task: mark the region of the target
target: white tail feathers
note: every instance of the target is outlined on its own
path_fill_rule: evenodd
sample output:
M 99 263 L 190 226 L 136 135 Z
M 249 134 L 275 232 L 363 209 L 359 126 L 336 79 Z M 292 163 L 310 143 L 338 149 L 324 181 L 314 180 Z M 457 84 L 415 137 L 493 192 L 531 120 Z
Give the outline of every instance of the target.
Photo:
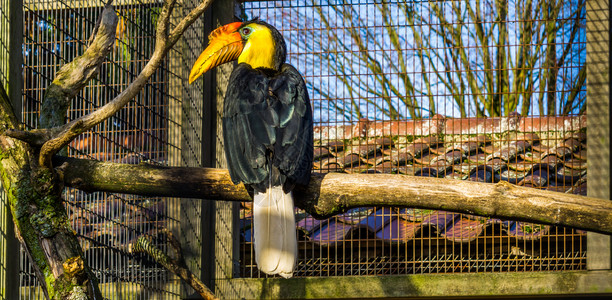
M 297 245 L 293 199 L 292 192 L 284 193 L 282 186 L 275 186 L 270 188 L 264 193 L 255 192 L 253 209 L 254 217 L 254 226 L 253 224 L 254 236 L 255 258 L 260 271 L 270 275 L 277 274 L 285 278 L 292 277 L 297 255 Z

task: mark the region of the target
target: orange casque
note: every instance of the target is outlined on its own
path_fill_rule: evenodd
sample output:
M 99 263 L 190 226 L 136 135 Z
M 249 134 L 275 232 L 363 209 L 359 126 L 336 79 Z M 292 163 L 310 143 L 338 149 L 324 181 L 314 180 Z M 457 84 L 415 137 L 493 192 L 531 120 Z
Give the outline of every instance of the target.
M 196 61 L 190 73 L 189 79 L 189 83 L 191 83 L 201 75 L 211 69 L 226 62 L 238 59 L 243 49 L 244 45 L 241 36 L 237 30 L 244 23 L 240 22 L 234 22 L 218 28 L 209 34 L 209 45 L 201 54 Z

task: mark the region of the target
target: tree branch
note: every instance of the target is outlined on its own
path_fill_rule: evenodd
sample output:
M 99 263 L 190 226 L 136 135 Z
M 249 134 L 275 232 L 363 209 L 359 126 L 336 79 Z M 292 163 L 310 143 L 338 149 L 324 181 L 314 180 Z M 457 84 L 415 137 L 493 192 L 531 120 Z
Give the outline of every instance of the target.
M 92 35 L 89 45 L 84 53 L 65 65 L 57 72 L 53 81 L 45 90 L 40 112 L 40 128 L 28 131 L 16 129 L 7 130 L 4 134 L 8 136 L 25 142 L 34 147 L 41 147 L 50 140 L 55 138 L 62 133 L 56 126 L 63 126 L 66 121 L 66 113 L 73 99 L 98 72 L 101 65 L 110 52 L 115 41 L 116 28 L 118 19 L 110 0 L 104 8 Z M 61 149 L 61 144 L 54 147 L 47 147 L 47 151 L 41 152 L 39 162 L 43 165 L 50 165 L 51 158 L 56 152 L 50 151 L 56 148 Z
M 31 130 L 7 129 L 3 134 L 7 136 L 24 142 L 28 144 L 33 147 L 40 147 L 47 141 L 52 138 L 52 134 L 47 130 L 41 130 L 37 129 Z
M 41 106 L 39 124 L 41 128 L 49 128 L 64 125 L 66 121 L 66 113 L 71 101 L 86 85 L 98 72 L 102 63 L 110 52 L 115 42 L 116 27 L 118 22 L 118 18 L 112 6 L 107 4 L 104 9 L 97 25 L 95 37 L 84 53 L 70 62 L 62 66 L 60 70 L 57 72 L 53 81 L 46 89 Z
M 150 235 L 142 235 L 133 243 L 129 245 L 128 253 L 146 253 L 158 263 L 181 278 L 187 283 L 206 300 L 210 300 L 217 299 L 212 291 L 196 276 L 186 267 L 182 254 L 179 243 L 175 237 L 167 230 L 164 233 L 169 243 L 175 251 L 178 258 L 175 260 L 155 246 Z
M 115 35 L 118 19 L 110 2 L 104 8 L 96 30 L 95 38 L 83 54 L 61 68 L 57 73 L 51 85 L 46 88 L 41 106 L 40 119 L 40 129 L 29 131 L 23 131 L 15 129 L 7 131 L 6 135 L 26 142 L 34 147 L 41 147 L 38 162 L 41 166 L 51 166 L 51 157 L 67 144 L 71 139 L 65 143 L 59 143 L 57 137 L 65 134 L 55 126 L 61 126 L 65 124 L 67 111 L 72 100 L 87 83 L 97 74 L 102 63 L 111 50 L 115 40 Z
M 136 96 L 161 64 L 167 53 L 178 40 L 186 29 L 205 11 L 212 2 L 212 0 L 205 0 L 187 15 L 172 31 L 168 37 L 165 33 L 168 29 L 169 17 L 176 0 L 170 0 L 165 2 L 160 15 L 155 48 L 154 52 L 148 62 L 132 83 L 115 98 L 108 103 L 89 114 L 83 116 L 53 130 L 58 132 L 41 147 L 41 165 L 47 162 L 42 159 L 42 153 L 49 153 L 54 154 L 79 135 L 112 116 L 122 108 L 132 99 Z
M 493 184 L 425 177 L 384 174 L 346 174 L 338 173 L 320 174 L 314 173 L 309 186 L 296 189 L 296 206 L 318 218 L 325 218 L 342 213 L 351 208 L 373 206 L 399 206 L 450 211 L 497 218 L 536 222 L 542 224 L 570 227 L 612 235 L 612 201 L 516 186 L 503 181 Z M 64 175 L 65 184 L 86 191 L 101 191 L 148 195 L 210 199 L 219 199 L 231 201 L 252 201 L 244 185 L 233 185 L 227 171 L 219 169 L 157 166 L 143 164 L 131 165 L 57 157 L 55 164 L 67 164 Z

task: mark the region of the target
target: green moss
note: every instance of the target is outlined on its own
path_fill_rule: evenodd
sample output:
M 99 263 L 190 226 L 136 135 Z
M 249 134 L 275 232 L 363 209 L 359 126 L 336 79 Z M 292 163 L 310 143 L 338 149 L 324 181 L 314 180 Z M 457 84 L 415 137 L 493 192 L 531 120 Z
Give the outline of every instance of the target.
M 54 299 L 55 291 L 55 278 L 48 268 L 42 273 L 44 273 L 45 281 L 47 288 L 48 293 L 50 298 L 53 299 Z
M 0 150 L 0 160 L 2 160 L 6 159 L 10 157 L 9 155 L 10 154 L 5 151 Z
M 70 296 L 67 298 L 65 299 L 69 300 L 86 299 L 87 299 L 87 295 L 85 290 L 83 287 L 79 286 L 73 286 L 70 292 Z
M 521 226 L 524 232 L 527 233 L 531 234 L 532 233 L 536 233 L 544 229 L 545 227 L 544 225 L 534 224 L 526 224 L 522 223 Z
M 421 137 L 422 136 L 409 135 L 405 135 L 407 136 L 398 136 L 397 139 L 397 144 L 401 146 L 402 148 L 406 145 L 410 144 L 415 140 Z
M 51 299 L 87 299 L 87 294 L 85 290 L 82 286 L 83 283 L 87 277 L 84 271 L 84 265 L 81 257 L 74 257 L 65 261 L 64 268 L 65 273 L 56 278 L 49 272 L 45 272 L 45 280 L 48 288 L 49 295 Z
M 16 220 L 16 225 L 18 228 L 21 236 L 28 246 L 30 255 L 33 260 L 38 267 L 45 273 L 45 270 L 48 270 L 47 260 L 43 250 L 38 242 L 38 234 L 34 228 L 26 221 L 20 220 Z
M 280 279 L 250 279 L 241 281 L 244 290 L 260 290 L 260 294 L 250 297 L 268 299 L 274 298 L 293 299 L 324 298 L 375 298 L 432 297 L 488 297 L 563 294 L 578 295 L 586 293 L 602 293 L 610 291 L 610 283 L 611 273 L 570 272 L 495 273 L 465 274 L 420 274 L 393 276 L 353 276 L 318 278 L 298 278 L 286 280 Z
M 447 142 L 449 141 L 445 140 L 447 137 L 447 135 L 443 133 L 437 133 L 439 134 L 435 134 L 433 135 L 438 137 L 439 141 L 443 143 Z
M 13 180 L 8 192 L 14 219 L 21 236 L 26 243 L 28 250 L 35 264 L 40 269 L 44 276 L 49 295 L 53 298 L 56 293 L 56 279 L 50 270 L 47 258 L 43 249 L 40 243 L 40 237 L 48 238 L 57 234 L 58 230 L 67 223 L 67 216 L 61 202 L 60 194 L 55 190 L 59 187 L 54 180 L 54 176 L 48 169 L 40 172 L 32 172 L 26 169 L 21 171 L 19 175 L 12 174 Z M 7 180 L 9 175 L 3 172 L 3 180 Z

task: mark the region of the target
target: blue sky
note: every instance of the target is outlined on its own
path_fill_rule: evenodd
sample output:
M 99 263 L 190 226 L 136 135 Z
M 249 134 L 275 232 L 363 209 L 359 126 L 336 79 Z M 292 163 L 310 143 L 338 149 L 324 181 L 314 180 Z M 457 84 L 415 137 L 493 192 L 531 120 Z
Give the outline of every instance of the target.
M 439 74 L 451 74 L 445 81 L 459 83 L 468 75 L 464 67 L 457 68 L 449 65 L 452 48 L 445 44 L 440 34 L 434 31 L 441 29 L 440 18 L 433 13 L 431 3 L 426 1 L 386 2 L 387 19 L 382 12 L 380 2 L 369 0 L 300 0 L 286 1 L 243 2 L 247 19 L 259 17 L 278 28 L 287 40 L 289 53 L 289 62 L 297 67 L 307 80 L 317 122 L 338 121 L 353 121 L 361 117 L 380 120 L 391 118 L 388 112 L 391 107 L 398 112 L 395 118 L 427 117 L 432 105 L 437 113 L 452 117 L 462 116 L 456 99 L 463 99 L 466 116 L 476 116 L 478 108 L 484 110 L 484 104 L 471 100 L 483 94 L 502 93 L 486 89 L 486 66 L 483 60 L 483 46 L 475 34 L 475 24 L 469 16 L 467 7 L 480 10 L 484 30 L 488 35 L 490 57 L 495 57 L 499 50 L 494 43 L 500 38 L 499 22 L 495 22 L 499 12 L 487 1 L 451 2 L 439 2 L 443 17 L 459 31 L 470 67 L 478 83 L 478 89 L 464 89 L 461 96 L 437 78 Z M 585 43 L 584 8 L 577 12 L 575 8 L 580 0 L 561 2 L 558 19 L 567 20 L 565 25 L 559 25 L 554 38 L 557 58 L 562 56 L 567 44 L 569 51 L 557 77 L 555 101 L 557 115 L 575 87 L 586 57 Z M 508 3 L 506 22 L 508 36 L 504 48 L 509 62 L 506 66 L 510 85 L 515 79 L 522 32 L 526 23 L 519 21 L 522 10 L 529 0 L 513 0 Z M 528 114 L 533 115 L 545 114 L 549 108 L 545 101 L 540 108 L 537 101 L 540 94 L 546 99 L 548 85 L 540 86 L 540 78 L 547 74 L 538 70 L 543 67 L 547 43 L 531 41 L 536 45 L 527 46 L 527 51 L 542 53 L 541 58 L 533 62 L 526 83 L 532 84 L 531 103 Z M 586 99 L 585 87 L 576 91 L 575 107 L 569 113 L 579 113 Z M 420 34 L 428 47 L 436 49 L 420 55 L 415 40 L 415 31 Z M 389 37 L 389 27 L 397 34 L 404 65 L 402 69 L 397 49 Z M 532 2 L 532 19 L 542 19 L 546 15 L 537 9 L 537 4 Z M 360 50 L 351 34 L 351 27 L 359 34 L 365 48 Z M 365 65 L 368 59 L 360 60 L 365 55 L 379 66 L 379 73 Z M 518 107 L 520 110 L 525 95 L 517 94 Z M 570 45 L 569 38 L 574 27 L 578 29 Z M 542 25 L 534 36 L 544 32 L 546 22 Z M 407 80 L 415 89 L 406 88 Z M 386 74 L 384 81 L 376 73 Z M 573 25 L 578 15 L 578 26 Z M 503 116 L 510 112 L 502 111 Z M 413 9 L 414 14 L 406 12 Z

